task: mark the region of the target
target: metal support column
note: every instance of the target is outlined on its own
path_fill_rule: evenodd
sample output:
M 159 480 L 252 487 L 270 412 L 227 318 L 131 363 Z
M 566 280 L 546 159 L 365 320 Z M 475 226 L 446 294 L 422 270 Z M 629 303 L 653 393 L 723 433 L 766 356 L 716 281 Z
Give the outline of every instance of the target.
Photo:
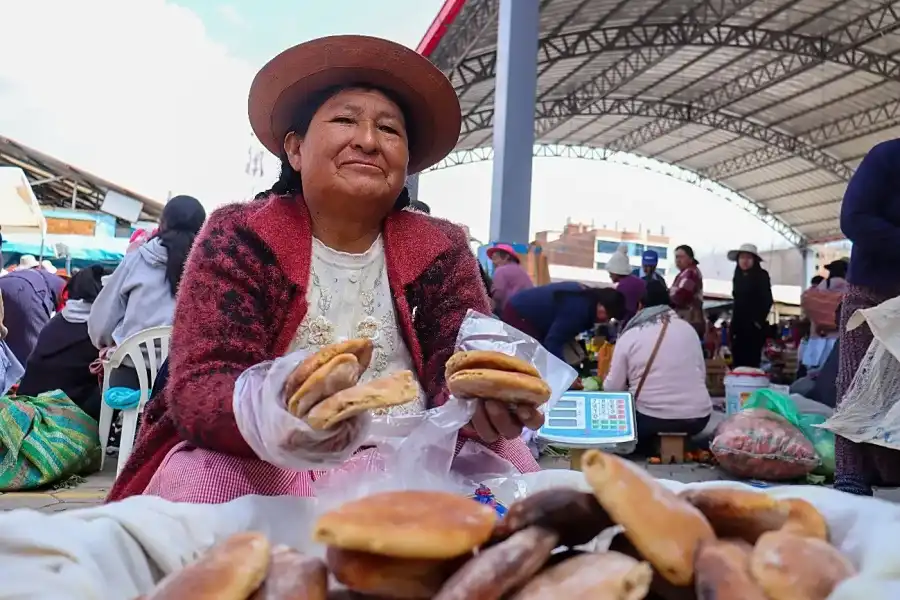
M 529 243 L 532 164 L 532 155 L 534 143 L 534 123 L 537 77 L 537 55 L 539 31 L 539 0 L 499 0 L 497 56 L 493 133 L 493 174 L 490 228 L 491 241 L 509 243 L 525 244 Z
M 407 177 L 406 186 L 410 199 L 414 201 L 419 199 L 419 174 L 414 174 Z

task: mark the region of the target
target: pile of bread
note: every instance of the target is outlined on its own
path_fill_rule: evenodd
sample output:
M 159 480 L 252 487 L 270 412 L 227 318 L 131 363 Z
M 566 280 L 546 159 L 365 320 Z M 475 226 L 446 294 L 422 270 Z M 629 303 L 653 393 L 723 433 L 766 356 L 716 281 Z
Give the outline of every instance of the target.
M 839 583 L 855 573 L 853 565 L 830 543 L 826 519 L 810 504 L 799 499 L 780 500 L 760 492 L 722 488 L 689 490 L 676 495 L 637 466 L 624 459 L 592 450 L 584 454 L 582 467 L 592 494 L 566 488 L 547 489 L 516 502 L 499 521 L 494 509 L 468 498 L 440 492 L 404 491 L 381 493 L 351 502 L 321 516 L 314 527 L 313 539 L 327 547 L 325 560 L 305 556 L 284 547 L 272 548 L 262 534 L 244 533 L 227 540 L 190 565 L 165 579 L 145 600 L 191 599 L 254 600 L 313 600 L 361 598 L 460 600 L 638 600 L 642 599 L 759 600 L 825 600 Z M 575 550 L 615 525 L 620 527 L 607 552 L 590 552 Z

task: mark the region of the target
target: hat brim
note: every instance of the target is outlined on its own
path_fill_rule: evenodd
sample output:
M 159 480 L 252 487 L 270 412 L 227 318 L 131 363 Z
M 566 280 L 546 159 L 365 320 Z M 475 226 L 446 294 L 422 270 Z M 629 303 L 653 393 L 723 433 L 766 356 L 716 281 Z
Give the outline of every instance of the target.
M 728 252 L 727 257 L 729 261 L 736 262 L 738 258 L 741 253 L 751 254 L 760 262 L 764 262 L 764 259 L 756 253 L 751 251 L 738 249 L 739 250 L 732 250 Z
M 249 117 L 252 129 L 264 147 L 277 156 L 281 156 L 285 137 L 297 110 L 312 96 L 330 87 L 353 84 L 366 84 L 390 93 L 401 103 L 411 136 L 410 142 L 408 172 L 412 174 L 429 168 L 447 156 L 457 144 L 461 128 L 461 109 L 455 91 L 446 76 L 425 57 L 404 46 L 381 38 L 353 35 L 323 37 L 289 48 L 271 60 L 258 72 L 251 85 L 248 104 Z
M 500 251 L 504 252 L 510 256 L 514 260 L 518 263 L 520 263 L 520 259 L 518 255 L 515 251 L 510 252 L 510 250 L 506 248 L 496 247 L 492 247 L 486 250 L 486 255 L 490 260 L 496 252 Z

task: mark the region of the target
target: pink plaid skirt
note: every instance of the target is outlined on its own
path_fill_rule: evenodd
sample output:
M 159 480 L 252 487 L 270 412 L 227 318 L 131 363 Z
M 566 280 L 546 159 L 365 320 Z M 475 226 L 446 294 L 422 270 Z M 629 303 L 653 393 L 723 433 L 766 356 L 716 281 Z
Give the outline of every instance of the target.
M 197 503 L 224 503 L 245 495 L 262 495 L 266 496 L 289 495 L 305 497 L 315 495 L 314 483 L 325 475 L 328 471 L 310 471 L 300 472 L 283 469 L 261 460 L 241 458 L 204 449 L 181 442 L 168 453 L 143 493 L 158 496 L 170 501 Z M 539 466 L 523 441 L 518 439 L 503 439 L 485 446 L 523 473 L 540 471 Z M 366 453 L 375 452 L 370 449 L 353 456 L 345 464 L 347 469 L 353 469 L 352 463 L 366 462 Z M 474 442 L 460 438 L 457 442 L 455 453 L 459 453 L 466 441 Z

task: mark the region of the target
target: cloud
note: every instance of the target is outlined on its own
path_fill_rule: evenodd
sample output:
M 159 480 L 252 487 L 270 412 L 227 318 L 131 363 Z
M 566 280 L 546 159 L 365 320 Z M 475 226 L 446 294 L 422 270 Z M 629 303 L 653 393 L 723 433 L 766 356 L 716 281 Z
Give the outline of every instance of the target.
M 255 69 L 212 41 L 195 12 L 161 0 L 80 0 L 34 0 L 0 3 L 0 22 L 5 23 L 0 45 L 0 107 L 0 133 L 136 191 L 163 200 L 169 192 L 194 194 L 208 206 L 246 198 L 253 182 L 245 174 L 249 148 L 254 142 L 248 123 L 246 107 L 247 91 Z
M 246 23 L 245 19 L 233 5 L 229 5 L 220 5 L 217 9 L 218 13 L 225 21 L 234 26 L 239 27 L 244 27 Z

